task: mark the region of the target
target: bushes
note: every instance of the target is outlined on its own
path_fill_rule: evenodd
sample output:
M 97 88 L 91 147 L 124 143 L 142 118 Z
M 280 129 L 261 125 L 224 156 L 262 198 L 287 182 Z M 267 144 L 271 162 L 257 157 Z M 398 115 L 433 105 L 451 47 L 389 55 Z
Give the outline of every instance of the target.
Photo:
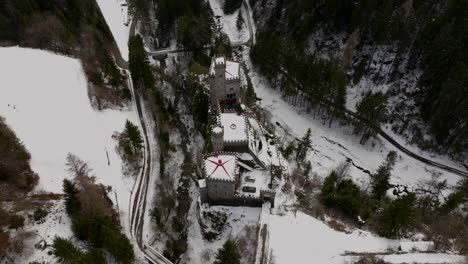
M 321 200 L 326 207 L 332 208 L 336 208 L 342 211 L 349 216 L 356 218 L 361 211 L 364 204 L 365 195 L 355 183 L 351 179 L 343 177 L 346 175 L 340 175 L 339 172 L 333 171 L 325 179 L 321 189 Z
M 25 218 L 22 216 L 18 215 L 14 215 L 10 217 L 9 222 L 9 228 L 11 229 L 15 229 L 22 228 L 24 226 Z
M 33 216 L 34 221 L 38 221 L 42 219 L 48 215 L 48 212 L 45 210 L 41 208 L 39 208 L 35 210 Z
M 154 78 L 152 74 L 151 68 L 144 48 L 144 44 L 142 38 L 138 35 L 134 36 L 131 36 L 129 40 L 129 68 L 132 78 L 133 84 L 136 89 L 143 89 L 141 88 L 152 89 L 154 86 Z
M 58 263 L 71 264 L 81 263 L 84 264 L 102 264 L 106 263 L 105 259 L 99 251 L 95 249 L 91 249 L 86 253 L 84 253 L 74 246 L 70 240 L 61 238 L 59 237 L 55 237 L 53 243 L 52 248 L 52 253 L 56 258 Z
M 39 177 L 31 169 L 29 163 L 31 157 L 29 153 L 13 131 L 4 123 L 4 119 L 0 115 L 0 183 L 5 182 L 15 187 L 25 191 L 31 190 L 37 183 Z
M 390 202 L 384 209 L 379 218 L 379 222 L 378 233 L 384 237 L 393 238 L 398 238 L 405 234 L 407 230 L 411 227 L 414 222 L 414 206 L 416 199 L 415 194 L 410 193 Z
M 240 264 L 240 254 L 237 247 L 236 243 L 232 240 L 227 240 L 221 249 L 220 248 L 217 254 L 216 253 L 216 258 L 214 264 Z
M 224 14 L 228 15 L 232 14 L 241 7 L 242 3 L 242 0 L 225 0 L 224 3 L 223 8 Z

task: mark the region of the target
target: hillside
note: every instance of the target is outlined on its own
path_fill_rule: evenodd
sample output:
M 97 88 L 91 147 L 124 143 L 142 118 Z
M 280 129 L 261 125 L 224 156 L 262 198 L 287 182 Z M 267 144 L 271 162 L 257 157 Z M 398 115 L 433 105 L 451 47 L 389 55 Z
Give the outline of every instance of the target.
M 66 1 L 54 0 L 50 1 L 34 0 L 8 0 L 0 2 L 0 46 L 18 46 L 49 50 L 63 55 L 72 56 L 81 60 L 87 77 L 89 92 L 95 106 L 100 109 L 112 106 L 122 106 L 122 103 L 131 98 L 127 88 L 124 75 L 114 63 L 125 66 L 111 32 L 95 0 L 76 0 Z M 122 38 L 123 33 L 118 35 L 120 43 Z
M 468 147 L 467 118 L 468 114 L 466 106 L 468 99 L 466 66 L 468 62 L 466 41 L 467 35 L 465 23 L 468 12 L 466 1 L 415 1 L 409 0 L 402 2 L 390 0 L 380 4 L 374 1 L 284 1 L 280 0 L 260 1 L 251 0 L 258 29 L 258 41 L 252 56 L 254 63 L 261 68 L 262 72 L 279 86 L 286 88 L 291 85 L 287 78 L 279 78 L 281 68 L 308 90 L 303 90 L 311 101 L 329 100 L 339 106 L 354 110 L 366 92 L 381 92 L 387 97 L 386 127 L 422 148 L 450 154 L 462 161 L 466 155 Z M 276 56 L 269 56 L 272 49 L 276 50 Z M 332 113 L 325 114 L 320 110 L 324 116 L 337 116 Z

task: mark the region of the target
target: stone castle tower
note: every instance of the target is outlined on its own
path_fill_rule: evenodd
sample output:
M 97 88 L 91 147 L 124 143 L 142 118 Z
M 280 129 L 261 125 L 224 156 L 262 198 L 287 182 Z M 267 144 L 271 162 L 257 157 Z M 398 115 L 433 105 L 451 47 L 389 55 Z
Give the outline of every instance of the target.
M 217 125 L 213 128 L 212 132 L 212 136 L 211 137 L 213 150 L 214 152 L 221 151 L 224 149 L 224 129 L 222 126 L 218 125 Z
M 212 109 L 217 109 L 218 104 L 219 102 L 228 101 L 232 103 L 237 102 L 240 96 L 240 67 L 239 63 L 234 61 L 228 60 L 224 57 L 219 57 L 213 58 L 211 64 L 209 74 L 210 96 Z
M 210 93 L 211 105 L 212 109 L 217 109 L 218 100 L 222 100 L 225 96 L 224 91 L 225 82 L 226 78 L 226 61 L 224 57 L 220 57 L 218 58 L 214 58 L 212 63 L 212 67 L 209 78 L 210 89 Z

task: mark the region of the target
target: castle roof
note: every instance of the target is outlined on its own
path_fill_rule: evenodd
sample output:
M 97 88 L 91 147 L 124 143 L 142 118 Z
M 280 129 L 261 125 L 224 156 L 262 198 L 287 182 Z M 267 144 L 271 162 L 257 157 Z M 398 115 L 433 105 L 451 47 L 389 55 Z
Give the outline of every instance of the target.
M 226 80 L 239 79 L 239 71 L 240 67 L 238 62 L 236 62 L 228 60 L 224 57 L 217 57 L 212 60 L 210 67 L 210 75 L 215 75 L 215 69 L 216 65 L 223 65 L 225 68 L 225 76 Z
M 208 178 L 223 180 L 235 180 L 236 174 L 237 158 L 233 155 L 213 155 L 205 158 L 204 162 L 207 179 Z
M 247 140 L 246 121 L 245 117 L 236 113 L 220 113 L 220 122 L 224 129 L 224 141 L 227 142 L 240 141 Z
M 223 131 L 223 129 L 221 127 L 217 126 L 216 125 L 213 129 L 213 133 L 222 133 Z
M 231 61 L 226 61 L 226 79 L 238 79 L 239 77 L 239 63 Z

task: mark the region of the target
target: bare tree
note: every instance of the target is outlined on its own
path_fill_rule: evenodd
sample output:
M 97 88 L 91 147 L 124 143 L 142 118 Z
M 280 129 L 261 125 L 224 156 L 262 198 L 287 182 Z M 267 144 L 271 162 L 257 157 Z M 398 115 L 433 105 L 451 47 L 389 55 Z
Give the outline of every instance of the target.
M 355 29 L 353 33 L 350 34 L 346 41 L 345 47 L 343 53 L 342 63 L 344 68 L 350 67 L 352 64 L 353 57 L 355 52 L 355 49 L 359 41 L 360 34 L 359 29 Z
M 92 176 L 91 173 L 91 168 L 89 168 L 88 164 L 82 160 L 77 156 L 71 153 L 68 153 L 66 160 L 66 164 L 67 170 L 72 176 L 77 177 L 88 177 Z
M 413 10 L 413 0 L 405 0 L 402 5 L 403 13 L 404 17 L 408 17 L 412 14 Z

